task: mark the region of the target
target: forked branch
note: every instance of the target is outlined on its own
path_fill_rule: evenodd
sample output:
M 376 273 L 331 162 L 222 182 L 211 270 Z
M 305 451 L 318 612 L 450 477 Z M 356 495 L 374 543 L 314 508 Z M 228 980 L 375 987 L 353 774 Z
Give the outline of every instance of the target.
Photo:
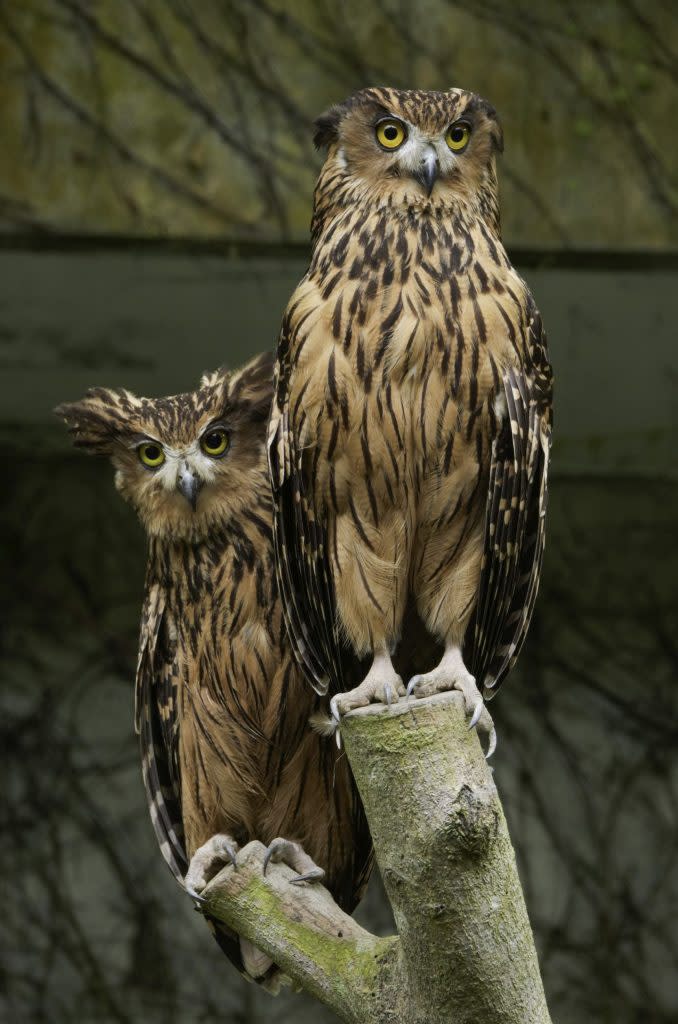
M 204 891 L 208 911 L 261 948 L 296 982 L 352 1024 L 383 1024 L 403 1021 L 424 1024 L 550 1024 L 538 963 L 512 848 L 498 794 L 475 733 L 468 733 L 461 695 L 452 693 L 419 700 L 405 700 L 387 709 L 377 705 L 351 713 L 342 722 L 342 736 L 370 822 L 377 858 L 397 924 L 398 936 L 377 939 L 340 910 L 328 892 L 320 885 L 290 886 L 291 869 L 277 864 L 262 876 L 263 845 L 251 842 L 240 855 L 238 870 L 226 867 Z

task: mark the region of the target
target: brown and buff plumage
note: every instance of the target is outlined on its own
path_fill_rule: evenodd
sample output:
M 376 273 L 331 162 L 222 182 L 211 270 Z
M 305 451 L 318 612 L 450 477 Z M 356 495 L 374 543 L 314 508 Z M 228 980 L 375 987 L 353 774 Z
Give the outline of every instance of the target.
M 187 875 L 196 889 L 244 844 L 255 838 L 267 844 L 279 836 L 295 841 L 304 849 L 293 855 L 294 866 L 324 868 L 326 884 L 342 907 L 352 910 L 364 889 L 371 863 L 371 845 L 363 812 L 346 759 L 339 757 L 334 745 L 308 727 L 318 701 L 302 680 L 286 638 L 274 568 L 271 500 L 265 453 L 265 428 L 272 392 L 272 357 L 262 356 L 235 373 L 220 371 L 204 378 L 198 391 L 160 399 L 138 398 L 127 391 L 93 390 L 81 401 L 56 410 L 68 423 L 76 445 L 88 452 L 110 456 L 116 470 L 116 487 L 137 512 L 150 538 L 136 682 L 136 728 L 140 735 L 143 773 L 152 821 L 164 858 L 180 883 Z M 232 962 L 270 983 L 276 973 L 263 955 L 218 926 L 216 936 Z M 141 446 L 149 442 L 165 454 L 161 466 L 148 468 L 140 461 Z M 220 429 L 228 442 L 221 457 L 210 457 L 201 448 Z
M 475 94 L 455 89 L 443 93 L 365 89 L 317 120 L 315 142 L 328 151 L 315 191 L 312 262 L 286 309 L 279 341 L 269 446 L 280 579 L 289 626 L 299 658 L 318 692 L 338 693 L 357 680 L 346 677 L 344 650 L 374 659 L 363 685 L 333 700 L 336 713 L 375 699 L 396 699 L 405 689 L 390 660 L 401 636 L 405 604 L 412 599 L 428 631 L 446 648 L 439 666 L 412 679 L 409 690 L 419 695 L 453 687 L 462 688 L 475 721 L 494 732 L 475 683 L 490 697 L 515 662 L 530 622 L 542 561 L 551 421 L 551 374 L 540 316 L 526 285 L 511 265 L 500 240 L 495 155 L 502 147 L 502 134 L 493 108 Z

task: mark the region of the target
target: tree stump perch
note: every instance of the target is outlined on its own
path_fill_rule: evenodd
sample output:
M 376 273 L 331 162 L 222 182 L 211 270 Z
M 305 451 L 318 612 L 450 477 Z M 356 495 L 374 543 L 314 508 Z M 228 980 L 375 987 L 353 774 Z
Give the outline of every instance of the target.
M 205 909 L 266 952 L 292 980 L 331 1008 L 343 1021 L 356 1024 L 550 1024 L 535 948 L 508 830 L 490 768 L 485 761 L 476 732 L 468 732 L 462 694 L 446 693 L 423 699 L 405 699 L 387 709 L 378 704 L 349 713 L 342 721 L 341 734 L 371 826 L 377 860 L 394 914 L 398 936 L 376 938 L 341 911 L 327 891 L 319 884 L 290 885 L 294 872 L 283 864 L 272 865 L 263 877 L 264 845 L 254 841 L 240 852 L 237 870 L 227 866 L 204 891 Z

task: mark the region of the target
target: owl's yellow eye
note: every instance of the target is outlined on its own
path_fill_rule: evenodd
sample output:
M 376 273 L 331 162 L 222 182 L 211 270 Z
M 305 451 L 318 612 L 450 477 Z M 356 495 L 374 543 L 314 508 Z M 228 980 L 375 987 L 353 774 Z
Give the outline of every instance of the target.
M 471 132 L 470 126 L 464 122 L 460 122 L 451 126 L 448 130 L 445 138 L 448 146 L 453 152 L 460 152 L 467 147 Z
M 150 468 L 157 468 L 163 464 L 165 460 L 165 455 L 163 449 L 159 444 L 152 442 L 140 444 L 137 450 L 140 461 L 146 466 Z
M 399 148 L 405 140 L 407 136 L 406 130 L 404 126 L 400 121 L 386 118 L 377 123 L 375 131 L 378 143 L 386 150 L 394 150 Z
M 208 431 L 201 439 L 201 448 L 204 453 L 214 458 L 222 456 L 226 451 L 229 444 L 229 440 L 227 432 L 222 427 Z

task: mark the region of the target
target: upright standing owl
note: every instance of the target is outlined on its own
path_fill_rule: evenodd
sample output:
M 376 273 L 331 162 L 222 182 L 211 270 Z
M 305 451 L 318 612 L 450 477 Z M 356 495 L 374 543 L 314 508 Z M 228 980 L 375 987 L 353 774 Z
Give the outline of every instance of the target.
M 136 682 L 136 728 L 140 735 L 143 772 L 152 822 L 165 860 L 178 880 L 194 894 L 226 863 L 236 863 L 238 847 L 256 838 L 269 845 L 267 857 L 286 860 L 305 880 L 323 877 L 340 906 L 351 911 L 361 894 L 371 866 L 371 843 L 361 804 L 346 759 L 338 757 L 335 746 L 308 727 L 318 702 L 297 668 L 286 637 L 274 568 L 271 495 L 265 454 L 266 426 L 272 394 L 272 356 L 261 356 L 237 372 L 219 371 L 204 378 L 198 391 L 160 399 L 139 398 L 124 390 L 93 389 L 79 402 L 60 406 L 57 412 L 68 424 L 77 447 L 112 459 L 117 489 L 137 512 L 148 535 L 149 548 Z M 231 960 L 249 975 L 270 982 L 276 972 L 268 958 L 215 922 L 216 937 Z
M 287 306 L 280 336 L 269 441 L 279 572 L 288 625 L 299 657 L 318 693 L 331 692 L 334 716 L 371 701 L 397 700 L 407 690 L 392 663 L 407 601 L 412 599 L 428 631 L 445 647 L 439 665 L 410 679 L 407 692 L 420 696 L 455 688 L 463 691 L 471 721 L 489 734 L 489 757 L 497 738 L 480 692 L 491 697 L 516 660 L 532 615 L 542 561 L 551 421 L 552 380 L 541 319 L 525 283 L 513 269 L 500 240 L 495 154 L 502 149 L 502 134 L 493 108 L 478 96 L 462 90 L 430 92 L 372 88 L 332 108 L 316 122 L 315 143 L 328 151 L 315 191 L 311 265 Z M 372 660 L 363 682 L 346 694 L 343 650 Z

